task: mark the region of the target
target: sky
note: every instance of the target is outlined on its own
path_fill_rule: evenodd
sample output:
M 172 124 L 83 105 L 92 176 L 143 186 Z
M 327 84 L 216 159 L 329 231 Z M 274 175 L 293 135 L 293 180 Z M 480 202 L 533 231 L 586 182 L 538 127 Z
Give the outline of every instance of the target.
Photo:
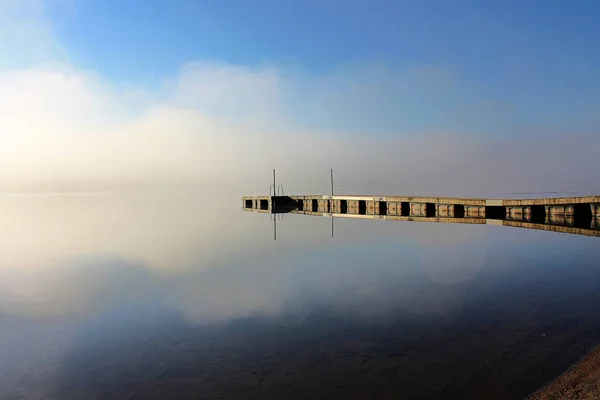
M 329 167 L 334 168 L 340 191 L 349 193 L 482 195 L 553 191 L 568 193 L 598 192 L 600 107 L 600 4 L 595 1 L 393 1 L 186 1 L 0 0 L 0 191 L 85 191 L 169 189 L 258 194 L 266 192 L 273 167 L 290 193 L 327 193 Z

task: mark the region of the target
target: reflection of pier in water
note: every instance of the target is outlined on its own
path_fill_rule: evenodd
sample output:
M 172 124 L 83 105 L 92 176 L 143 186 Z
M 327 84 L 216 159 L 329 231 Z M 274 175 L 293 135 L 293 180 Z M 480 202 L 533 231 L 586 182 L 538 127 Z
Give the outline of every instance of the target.
M 600 196 L 571 197 L 536 199 L 500 199 L 494 200 L 426 197 L 374 196 L 259 196 L 242 198 L 244 210 L 274 214 L 282 214 L 286 213 L 319 216 L 334 218 L 351 218 L 439 223 L 486 224 L 566 233 L 600 237 Z

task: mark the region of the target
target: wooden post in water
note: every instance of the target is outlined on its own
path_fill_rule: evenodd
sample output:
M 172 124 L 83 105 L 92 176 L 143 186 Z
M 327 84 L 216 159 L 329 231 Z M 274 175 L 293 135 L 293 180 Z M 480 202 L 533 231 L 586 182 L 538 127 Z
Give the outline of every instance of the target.
M 334 194 L 334 186 L 333 175 L 333 171 L 331 167 L 330 171 L 331 181 L 331 194 L 332 198 Z
M 331 236 L 333 239 L 334 235 L 334 221 L 333 221 L 334 219 L 332 214 L 331 221 Z
M 276 186 L 276 172 L 274 168 L 273 171 L 273 196 L 271 204 L 272 208 L 271 210 L 271 214 L 273 217 L 273 219 L 274 241 L 276 241 L 277 233 L 276 224 L 277 214 L 275 214 L 275 206 Z
M 333 203 L 334 189 L 333 176 L 333 172 L 332 168 L 330 168 L 331 186 L 331 197 L 330 202 L 331 222 L 331 231 L 332 239 L 334 236 L 334 231 L 333 212 Z

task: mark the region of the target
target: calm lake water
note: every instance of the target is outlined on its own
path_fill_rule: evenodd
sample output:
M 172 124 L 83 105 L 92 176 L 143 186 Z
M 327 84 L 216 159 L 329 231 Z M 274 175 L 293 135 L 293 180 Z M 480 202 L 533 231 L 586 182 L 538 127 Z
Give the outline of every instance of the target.
M 277 239 L 274 243 L 270 216 L 242 211 L 239 195 L 139 194 L 133 195 L 17 195 L 0 197 L 0 399 L 263 399 L 267 398 L 414 399 L 519 399 L 543 385 L 600 342 L 600 238 L 503 227 L 337 219 L 333 239 L 329 219 L 287 214 L 277 225 Z

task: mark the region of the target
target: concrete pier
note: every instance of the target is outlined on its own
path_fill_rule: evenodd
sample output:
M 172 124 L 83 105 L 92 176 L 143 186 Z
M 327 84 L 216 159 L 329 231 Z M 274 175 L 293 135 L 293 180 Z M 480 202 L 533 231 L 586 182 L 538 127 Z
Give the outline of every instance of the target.
M 359 218 L 427 222 L 490 224 L 596 236 L 600 236 L 600 196 L 567 197 L 530 199 L 490 199 L 466 198 L 375 196 L 335 195 L 337 196 L 309 195 L 305 196 L 259 196 L 242 198 L 242 206 L 243 210 L 271 213 L 288 213 L 314 215 L 341 218 Z

